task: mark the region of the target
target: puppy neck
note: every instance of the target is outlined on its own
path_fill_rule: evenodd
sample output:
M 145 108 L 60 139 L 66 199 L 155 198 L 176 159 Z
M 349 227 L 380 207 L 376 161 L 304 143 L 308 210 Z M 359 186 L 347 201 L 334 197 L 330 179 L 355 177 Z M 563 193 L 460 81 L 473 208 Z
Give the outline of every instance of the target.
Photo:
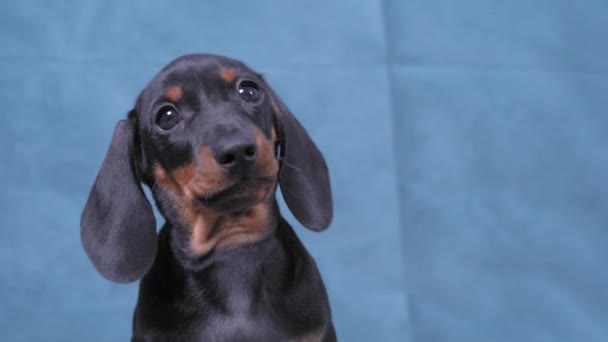
M 195 255 L 203 255 L 208 253 L 212 250 L 230 250 L 248 244 L 255 243 L 263 238 L 276 227 L 276 212 L 273 204 L 266 203 L 262 202 L 254 205 L 240 212 L 227 214 L 203 213 L 197 216 L 189 230 L 191 235 L 190 244 L 190 248 Z
M 192 219 L 185 223 L 172 224 L 173 239 L 180 257 L 192 260 L 204 259 L 211 254 L 216 255 L 251 246 L 272 236 L 277 229 L 279 212 L 276 201 L 273 197 L 271 200 L 258 203 L 238 213 L 217 213 L 210 211 L 201 211 Z

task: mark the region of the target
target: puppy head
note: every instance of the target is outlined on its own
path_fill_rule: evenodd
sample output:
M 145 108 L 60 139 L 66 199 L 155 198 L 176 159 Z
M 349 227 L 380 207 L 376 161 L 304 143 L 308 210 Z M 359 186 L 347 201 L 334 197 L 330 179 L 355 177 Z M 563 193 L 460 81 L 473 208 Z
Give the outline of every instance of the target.
M 265 84 L 261 77 L 239 62 L 213 56 L 190 55 L 176 60 L 161 71 L 139 97 L 134 114 L 141 139 L 142 168 L 145 174 L 152 176 L 149 183 L 156 184 L 154 192 L 165 215 L 176 216 L 169 219 L 182 220 L 192 212 L 202 210 L 218 214 L 236 214 L 270 197 L 274 190 L 279 168 L 278 161 L 274 158 L 276 135 L 273 124 L 271 97 L 264 90 Z M 177 206 L 180 210 L 169 210 Z
M 141 189 L 142 181 L 151 188 L 160 211 L 170 223 L 190 229 L 193 249 L 200 254 L 216 247 L 254 241 L 264 235 L 273 222 L 274 192 L 278 181 L 289 208 L 303 225 L 317 231 L 325 229 L 331 221 L 332 207 L 328 171 L 323 157 L 301 125 L 262 77 L 238 61 L 214 55 L 186 55 L 170 63 L 157 74 L 139 96 L 134 109 L 118 124 L 107 155 L 92 189 L 81 220 L 81 235 L 84 247 L 98 271 L 111 280 L 127 282 L 140 278 L 151 267 L 156 251 L 156 237 L 154 215 Z

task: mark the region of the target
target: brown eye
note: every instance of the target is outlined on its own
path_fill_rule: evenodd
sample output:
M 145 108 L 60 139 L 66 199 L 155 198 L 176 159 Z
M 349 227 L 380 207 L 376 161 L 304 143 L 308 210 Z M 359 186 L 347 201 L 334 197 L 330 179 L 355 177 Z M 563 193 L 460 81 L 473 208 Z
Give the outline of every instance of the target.
M 261 101 L 262 97 L 262 93 L 259 88 L 257 84 L 251 81 L 243 81 L 238 84 L 237 90 L 242 100 L 248 103 L 257 103 Z
M 170 106 L 165 106 L 160 109 L 157 114 L 156 119 L 156 123 L 161 130 L 167 131 L 171 129 L 177 125 L 182 119 L 176 109 Z

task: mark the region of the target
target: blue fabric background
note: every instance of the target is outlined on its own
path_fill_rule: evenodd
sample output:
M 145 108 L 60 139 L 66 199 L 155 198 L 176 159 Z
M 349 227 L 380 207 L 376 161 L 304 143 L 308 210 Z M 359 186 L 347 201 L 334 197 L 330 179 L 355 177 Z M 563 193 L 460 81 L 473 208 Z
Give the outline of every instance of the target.
M 0 220 L 0 341 L 127 341 L 137 286 L 111 284 L 96 273 L 79 244 L 79 216 L 117 120 L 123 118 L 144 85 L 168 61 L 187 52 L 211 52 L 237 57 L 264 73 L 314 137 L 329 161 L 335 197 L 335 220 L 329 231 L 315 235 L 291 221 L 318 263 L 329 290 L 338 334 L 342 341 L 602 341 L 608 340 L 608 141 L 608 5 L 607 1 L 521 0 L 506 2 L 428 0 L 270 1 L 60 1 L 26 0 L 0 3 L 0 102 L 2 106 Z

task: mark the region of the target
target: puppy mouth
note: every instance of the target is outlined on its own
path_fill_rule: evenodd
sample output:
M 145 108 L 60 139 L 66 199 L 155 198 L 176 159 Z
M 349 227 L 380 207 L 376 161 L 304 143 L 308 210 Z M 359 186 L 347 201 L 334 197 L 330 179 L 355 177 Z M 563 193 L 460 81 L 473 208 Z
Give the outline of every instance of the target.
M 197 201 L 205 206 L 220 209 L 226 209 L 232 211 L 236 211 L 243 210 L 247 207 L 266 198 L 271 190 L 271 185 L 274 184 L 274 177 L 242 177 L 240 180 L 224 188 L 214 192 L 203 195 L 196 196 Z

